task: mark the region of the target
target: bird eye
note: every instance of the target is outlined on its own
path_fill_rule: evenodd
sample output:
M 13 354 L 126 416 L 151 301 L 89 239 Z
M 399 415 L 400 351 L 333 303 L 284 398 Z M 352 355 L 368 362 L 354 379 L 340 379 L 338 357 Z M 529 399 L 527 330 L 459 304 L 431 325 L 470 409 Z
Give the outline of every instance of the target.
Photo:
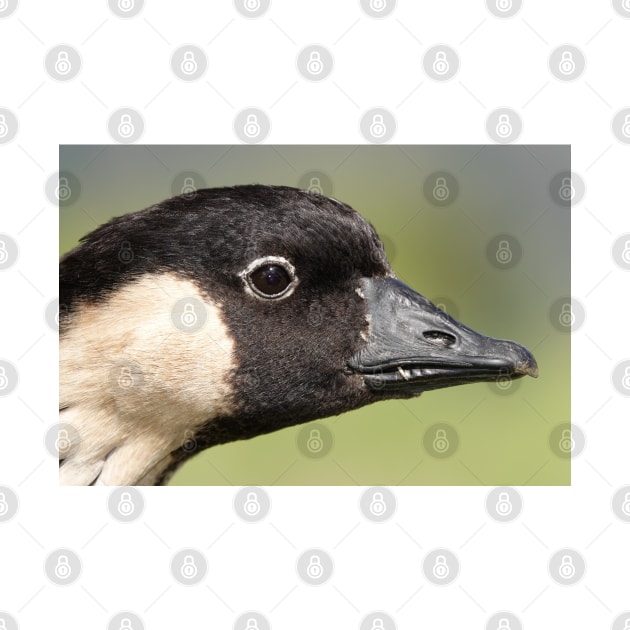
M 273 264 L 267 264 L 257 269 L 250 274 L 250 280 L 253 286 L 257 290 L 264 295 L 268 297 L 275 297 L 283 293 L 288 286 L 291 280 L 289 274 L 282 266 Z
M 245 280 L 246 288 L 250 289 L 258 298 L 273 299 L 289 295 L 296 286 L 298 281 L 293 266 L 283 258 L 270 256 L 262 259 L 259 259 L 248 266 L 240 275 Z

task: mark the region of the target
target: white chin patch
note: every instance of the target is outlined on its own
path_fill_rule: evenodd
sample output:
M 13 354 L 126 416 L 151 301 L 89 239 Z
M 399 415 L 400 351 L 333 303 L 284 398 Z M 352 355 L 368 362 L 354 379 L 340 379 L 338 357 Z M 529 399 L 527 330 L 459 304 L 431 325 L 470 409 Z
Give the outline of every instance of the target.
M 191 442 L 197 429 L 213 417 L 233 414 L 235 406 L 231 375 L 235 372 L 234 341 L 224 322 L 220 306 L 201 293 L 193 283 L 174 274 L 147 275 L 116 290 L 105 300 L 78 306 L 60 340 L 60 421 L 71 426 L 79 437 L 79 443 L 60 468 L 60 483 L 68 485 L 123 485 L 154 484 L 173 461 L 170 453 Z

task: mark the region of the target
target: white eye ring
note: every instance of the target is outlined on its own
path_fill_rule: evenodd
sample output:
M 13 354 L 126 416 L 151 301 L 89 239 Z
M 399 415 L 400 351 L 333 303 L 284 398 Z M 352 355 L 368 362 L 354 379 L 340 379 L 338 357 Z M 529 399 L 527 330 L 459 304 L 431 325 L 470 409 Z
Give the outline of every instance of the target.
M 299 279 L 296 274 L 294 266 L 285 258 L 277 256 L 265 256 L 252 261 L 247 267 L 238 274 L 243 281 L 245 289 L 249 295 L 267 301 L 284 299 L 292 294 L 299 283 Z M 282 266 L 287 272 L 290 278 L 290 282 L 285 289 L 277 294 L 271 295 L 267 295 L 263 293 L 255 287 L 251 280 L 250 276 L 257 268 L 271 264 Z

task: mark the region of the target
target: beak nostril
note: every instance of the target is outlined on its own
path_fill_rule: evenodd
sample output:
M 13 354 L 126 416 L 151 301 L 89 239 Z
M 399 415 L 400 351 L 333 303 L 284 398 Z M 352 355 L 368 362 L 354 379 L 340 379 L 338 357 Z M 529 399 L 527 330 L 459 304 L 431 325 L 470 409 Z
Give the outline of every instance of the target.
M 437 346 L 444 347 L 450 347 L 456 343 L 456 337 L 452 334 L 441 331 L 432 330 L 423 332 L 424 338 L 431 343 Z

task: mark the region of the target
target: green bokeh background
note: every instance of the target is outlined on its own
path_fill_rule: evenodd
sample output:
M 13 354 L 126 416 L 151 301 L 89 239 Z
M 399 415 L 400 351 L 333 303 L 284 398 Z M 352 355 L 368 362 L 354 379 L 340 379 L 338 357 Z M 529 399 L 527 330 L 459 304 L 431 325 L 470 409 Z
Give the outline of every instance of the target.
M 188 461 L 171 480 L 171 485 L 480 485 L 570 485 L 570 459 L 558 457 L 549 446 L 552 429 L 570 421 L 570 336 L 553 325 L 552 304 L 570 293 L 570 210 L 553 202 L 549 183 L 559 172 L 570 171 L 569 146 L 60 146 L 60 171 L 77 179 L 81 189 L 60 212 L 60 255 L 76 245 L 79 238 L 112 217 L 138 210 L 181 192 L 183 178 L 191 176 L 196 188 L 258 183 L 306 187 L 320 183 L 324 193 L 348 203 L 370 221 L 381 235 L 396 273 L 407 284 L 434 301 L 470 327 L 487 335 L 517 340 L 535 353 L 540 369 L 539 379 L 522 378 L 504 392 L 494 384 L 475 384 L 430 392 L 412 400 L 383 402 L 318 422 L 329 429 L 335 442 L 324 458 L 306 458 L 298 448 L 299 425 L 261 437 L 208 449 Z M 486 252 L 489 241 L 499 233 L 512 235 L 522 244 L 522 260 L 512 269 L 496 269 Z M 435 423 L 446 423 L 456 430 L 460 443 L 455 453 L 444 459 L 433 458 L 423 445 L 424 433 Z M 447 171 L 457 183 L 458 195 L 452 204 L 438 208 L 424 192 L 425 180 L 437 171 Z

